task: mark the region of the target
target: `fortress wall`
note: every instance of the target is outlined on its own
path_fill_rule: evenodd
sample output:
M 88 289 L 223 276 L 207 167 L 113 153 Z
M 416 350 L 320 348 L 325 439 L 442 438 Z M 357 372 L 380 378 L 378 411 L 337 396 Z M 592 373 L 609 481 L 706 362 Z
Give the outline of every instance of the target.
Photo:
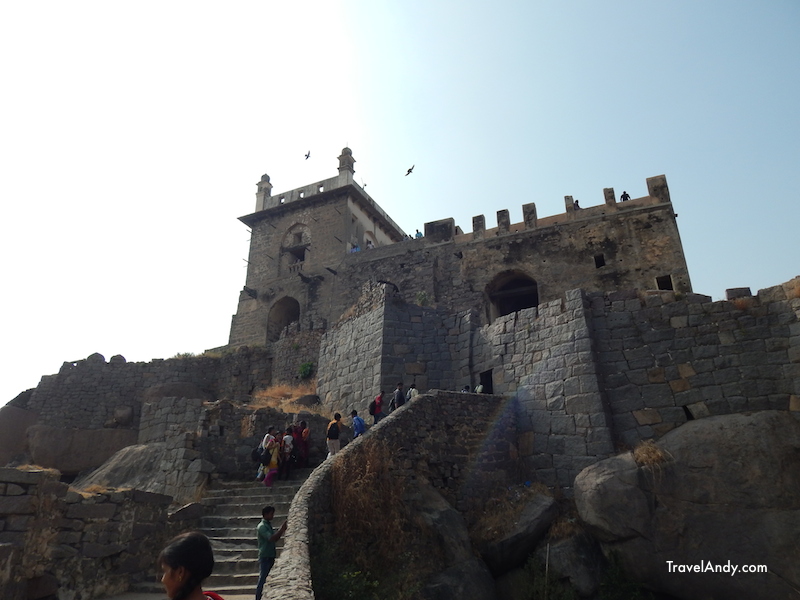
M 404 393 L 413 382 L 420 390 L 434 389 L 458 389 L 458 381 L 468 382 L 469 336 L 462 333 L 465 315 L 458 315 L 435 309 L 396 301 L 387 304 L 385 313 L 381 370 L 381 387 L 390 397 L 398 382 L 404 382 Z
M 486 323 L 486 289 L 500 273 L 518 270 L 537 281 L 540 304 L 563 297 L 565 290 L 580 288 L 588 290 L 633 289 L 658 289 L 656 278 L 670 276 L 677 291 L 691 291 L 691 286 L 675 221 L 670 204 L 653 204 L 590 218 L 577 218 L 549 227 L 523 229 L 506 233 L 495 230 L 496 235 L 477 239 L 434 241 L 425 238 L 405 241 L 350 255 L 337 267 L 335 299 L 331 300 L 330 314 L 333 320 L 353 304 L 364 281 L 388 281 L 397 286 L 401 297 L 408 303 L 416 303 L 419 295 L 424 293 L 430 306 L 441 307 L 456 313 L 472 310 Z M 595 257 L 602 257 L 604 264 L 598 268 Z
M 320 347 L 317 392 L 325 406 L 344 415 L 349 413 L 354 408 L 364 415 L 370 399 L 375 396 L 380 385 L 380 364 L 383 341 L 382 337 L 383 325 L 383 307 L 378 308 L 347 320 L 337 327 L 322 336 Z
M 5 600 L 23 600 L 28 597 L 43 597 L 51 594 L 65 600 L 102 598 L 127 591 L 131 582 L 152 580 L 155 573 L 155 560 L 165 541 L 182 529 L 197 524 L 168 519 L 167 512 L 172 497 L 134 490 L 114 491 L 83 495 L 69 490 L 66 484 L 59 483 L 57 471 L 26 471 L 0 467 L 0 586 Z
M 517 419 L 519 454 L 529 476 L 551 486 L 557 485 L 570 489 L 575 477 L 583 468 L 613 453 L 610 419 L 601 393 L 592 347 L 592 335 L 586 299 L 580 290 L 567 291 L 566 301 L 556 300 L 502 317 L 476 332 L 474 348 L 474 372 L 479 373 L 491 369 L 494 394 L 515 395 L 518 403 Z
M 511 400 L 496 396 L 457 393 L 433 390 L 394 412 L 366 434 L 346 446 L 332 460 L 327 460 L 314 471 L 293 500 L 288 517 L 288 532 L 283 550 L 271 572 L 264 594 L 266 600 L 310 600 L 314 598 L 309 551 L 326 536 L 335 535 L 336 526 L 347 527 L 347 523 L 337 523 L 333 507 L 333 480 L 335 468 L 348 462 L 363 464 L 372 444 L 385 443 L 393 450 L 389 473 L 402 480 L 412 496 L 419 483 L 433 485 L 453 506 L 462 511 L 483 505 L 488 494 L 505 488 L 515 480 L 514 440 L 516 411 Z
M 612 413 L 617 442 L 631 447 L 642 439 L 657 438 L 686 421 L 707 416 L 770 409 L 800 411 L 800 282 L 800 277 L 792 282 L 760 291 L 756 297 L 744 296 L 728 301 L 713 302 L 706 296 L 692 293 L 681 299 L 669 292 L 638 294 L 634 291 L 590 295 L 596 346 L 602 384 Z

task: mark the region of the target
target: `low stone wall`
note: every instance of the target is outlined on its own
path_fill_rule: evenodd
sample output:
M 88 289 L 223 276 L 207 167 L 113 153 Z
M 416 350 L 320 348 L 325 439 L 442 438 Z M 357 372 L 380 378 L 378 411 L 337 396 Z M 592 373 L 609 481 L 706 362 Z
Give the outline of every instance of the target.
M 183 529 L 196 527 L 196 522 L 179 523 L 168 520 L 167 510 L 172 497 L 133 490 L 111 491 L 89 494 L 70 491 L 67 485 L 59 482 L 57 471 L 0 468 L 0 585 L 4 600 L 33 600 L 57 593 L 59 600 L 86 600 L 118 594 L 127 590 L 131 583 L 155 577 L 155 559 L 168 538 Z
M 349 444 L 334 458 L 326 461 L 314 471 L 295 497 L 289 512 L 287 534 L 283 551 L 271 573 L 265 591 L 265 598 L 272 600 L 310 600 L 314 598 L 309 549 L 312 543 L 333 531 L 335 517 L 332 506 L 332 471 L 334 464 L 341 461 L 360 460 L 359 446 L 368 441 L 384 442 L 393 450 L 390 471 L 393 477 L 400 477 L 412 486 L 419 481 L 431 483 L 457 510 L 466 511 L 482 504 L 490 493 L 515 482 L 516 468 L 516 408 L 511 401 L 497 396 L 435 391 L 421 395 L 370 429 L 366 435 Z

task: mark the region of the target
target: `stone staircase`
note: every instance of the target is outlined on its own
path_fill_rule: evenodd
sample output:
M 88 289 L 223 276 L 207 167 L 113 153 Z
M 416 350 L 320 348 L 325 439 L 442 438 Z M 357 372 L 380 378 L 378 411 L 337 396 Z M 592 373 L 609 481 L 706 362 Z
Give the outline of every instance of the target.
M 271 489 L 256 481 L 221 483 L 214 489 L 209 489 L 202 503 L 210 509 L 201 521 L 201 529 L 211 541 L 215 556 L 214 574 L 204 583 L 204 589 L 217 592 L 224 596 L 228 594 L 254 594 L 259 574 L 257 554 L 256 527 L 260 521 L 262 507 L 270 505 L 275 507 L 275 516 L 272 522 L 276 528 L 286 520 L 292 499 L 313 469 L 294 469 L 290 481 L 275 481 Z M 279 555 L 283 544 L 283 538 L 277 545 Z M 292 533 L 287 531 L 286 536 Z
M 250 481 L 217 482 L 214 488 L 207 490 L 202 502 L 207 511 L 200 521 L 200 529 L 209 537 L 214 551 L 215 565 L 213 575 L 203 583 L 204 590 L 216 592 L 223 596 L 241 594 L 254 595 L 259 573 L 257 554 L 256 527 L 260 521 L 262 507 L 275 506 L 275 515 L 272 523 L 276 528 L 286 520 L 292 499 L 313 469 L 294 469 L 289 481 L 275 481 L 272 487 L 268 488 L 254 479 Z M 160 585 L 140 584 L 134 588 L 142 592 L 162 592 Z M 277 545 L 279 555 L 283 544 L 283 538 Z M 285 536 L 290 536 L 291 532 L 287 531 Z

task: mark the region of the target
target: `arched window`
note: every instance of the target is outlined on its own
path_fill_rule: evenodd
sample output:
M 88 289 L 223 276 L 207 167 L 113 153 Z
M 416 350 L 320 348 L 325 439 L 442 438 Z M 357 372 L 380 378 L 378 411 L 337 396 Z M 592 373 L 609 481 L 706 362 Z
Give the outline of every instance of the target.
M 282 239 L 281 250 L 281 262 L 282 272 L 293 272 L 302 269 L 302 262 L 305 262 L 311 241 L 309 228 L 304 223 L 297 223 L 289 228 Z
M 487 309 L 487 316 L 490 323 L 499 317 L 527 308 L 538 306 L 539 301 L 538 294 L 538 287 L 536 281 L 521 271 L 509 271 L 500 274 L 486 287 L 486 294 L 488 298 Z
M 298 322 L 300 318 L 300 305 L 296 299 L 289 297 L 283 297 L 274 304 L 270 309 L 268 317 L 267 332 L 267 342 L 274 342 L 278 340 L 283 329 L 290 324 L 294 322 Z

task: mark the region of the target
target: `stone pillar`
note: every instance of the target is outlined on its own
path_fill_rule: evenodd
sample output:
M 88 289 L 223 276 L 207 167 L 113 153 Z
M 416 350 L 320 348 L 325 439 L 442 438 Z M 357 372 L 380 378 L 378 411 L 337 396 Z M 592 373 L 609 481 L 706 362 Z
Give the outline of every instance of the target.
M 668 203 L 671 201 L 668 186 L 665 175 L 655 176 L 656 177 L 647 178 L 648 195 L 663 203 Z
M 564 197 L 566 212 L 567 214 L 571 214 L 575 212 L 574 205 L 574 201 L 572 196 L 566 196 Z
M 537 212 L 535 203 L 529 203 L 522 206 L 524 224 L 527 229 L 535 229 L 537 226 Z
M 508 210 L 504 209 L 504 210 L 497 211 L 497 221 L 499 233 L 508 233 L 510 229 L 510 221 L 509 214 Z
M 611 206 L 616 206 L 615 192 L 613 188 L 604 188 L 603 192 L 606 205 Z
M 473 216 L 472 222 L 473 230 L 473 239 L 479 239 L 483 238 L 486 227 L 485 226 L 485 219 L 484 215 Z

